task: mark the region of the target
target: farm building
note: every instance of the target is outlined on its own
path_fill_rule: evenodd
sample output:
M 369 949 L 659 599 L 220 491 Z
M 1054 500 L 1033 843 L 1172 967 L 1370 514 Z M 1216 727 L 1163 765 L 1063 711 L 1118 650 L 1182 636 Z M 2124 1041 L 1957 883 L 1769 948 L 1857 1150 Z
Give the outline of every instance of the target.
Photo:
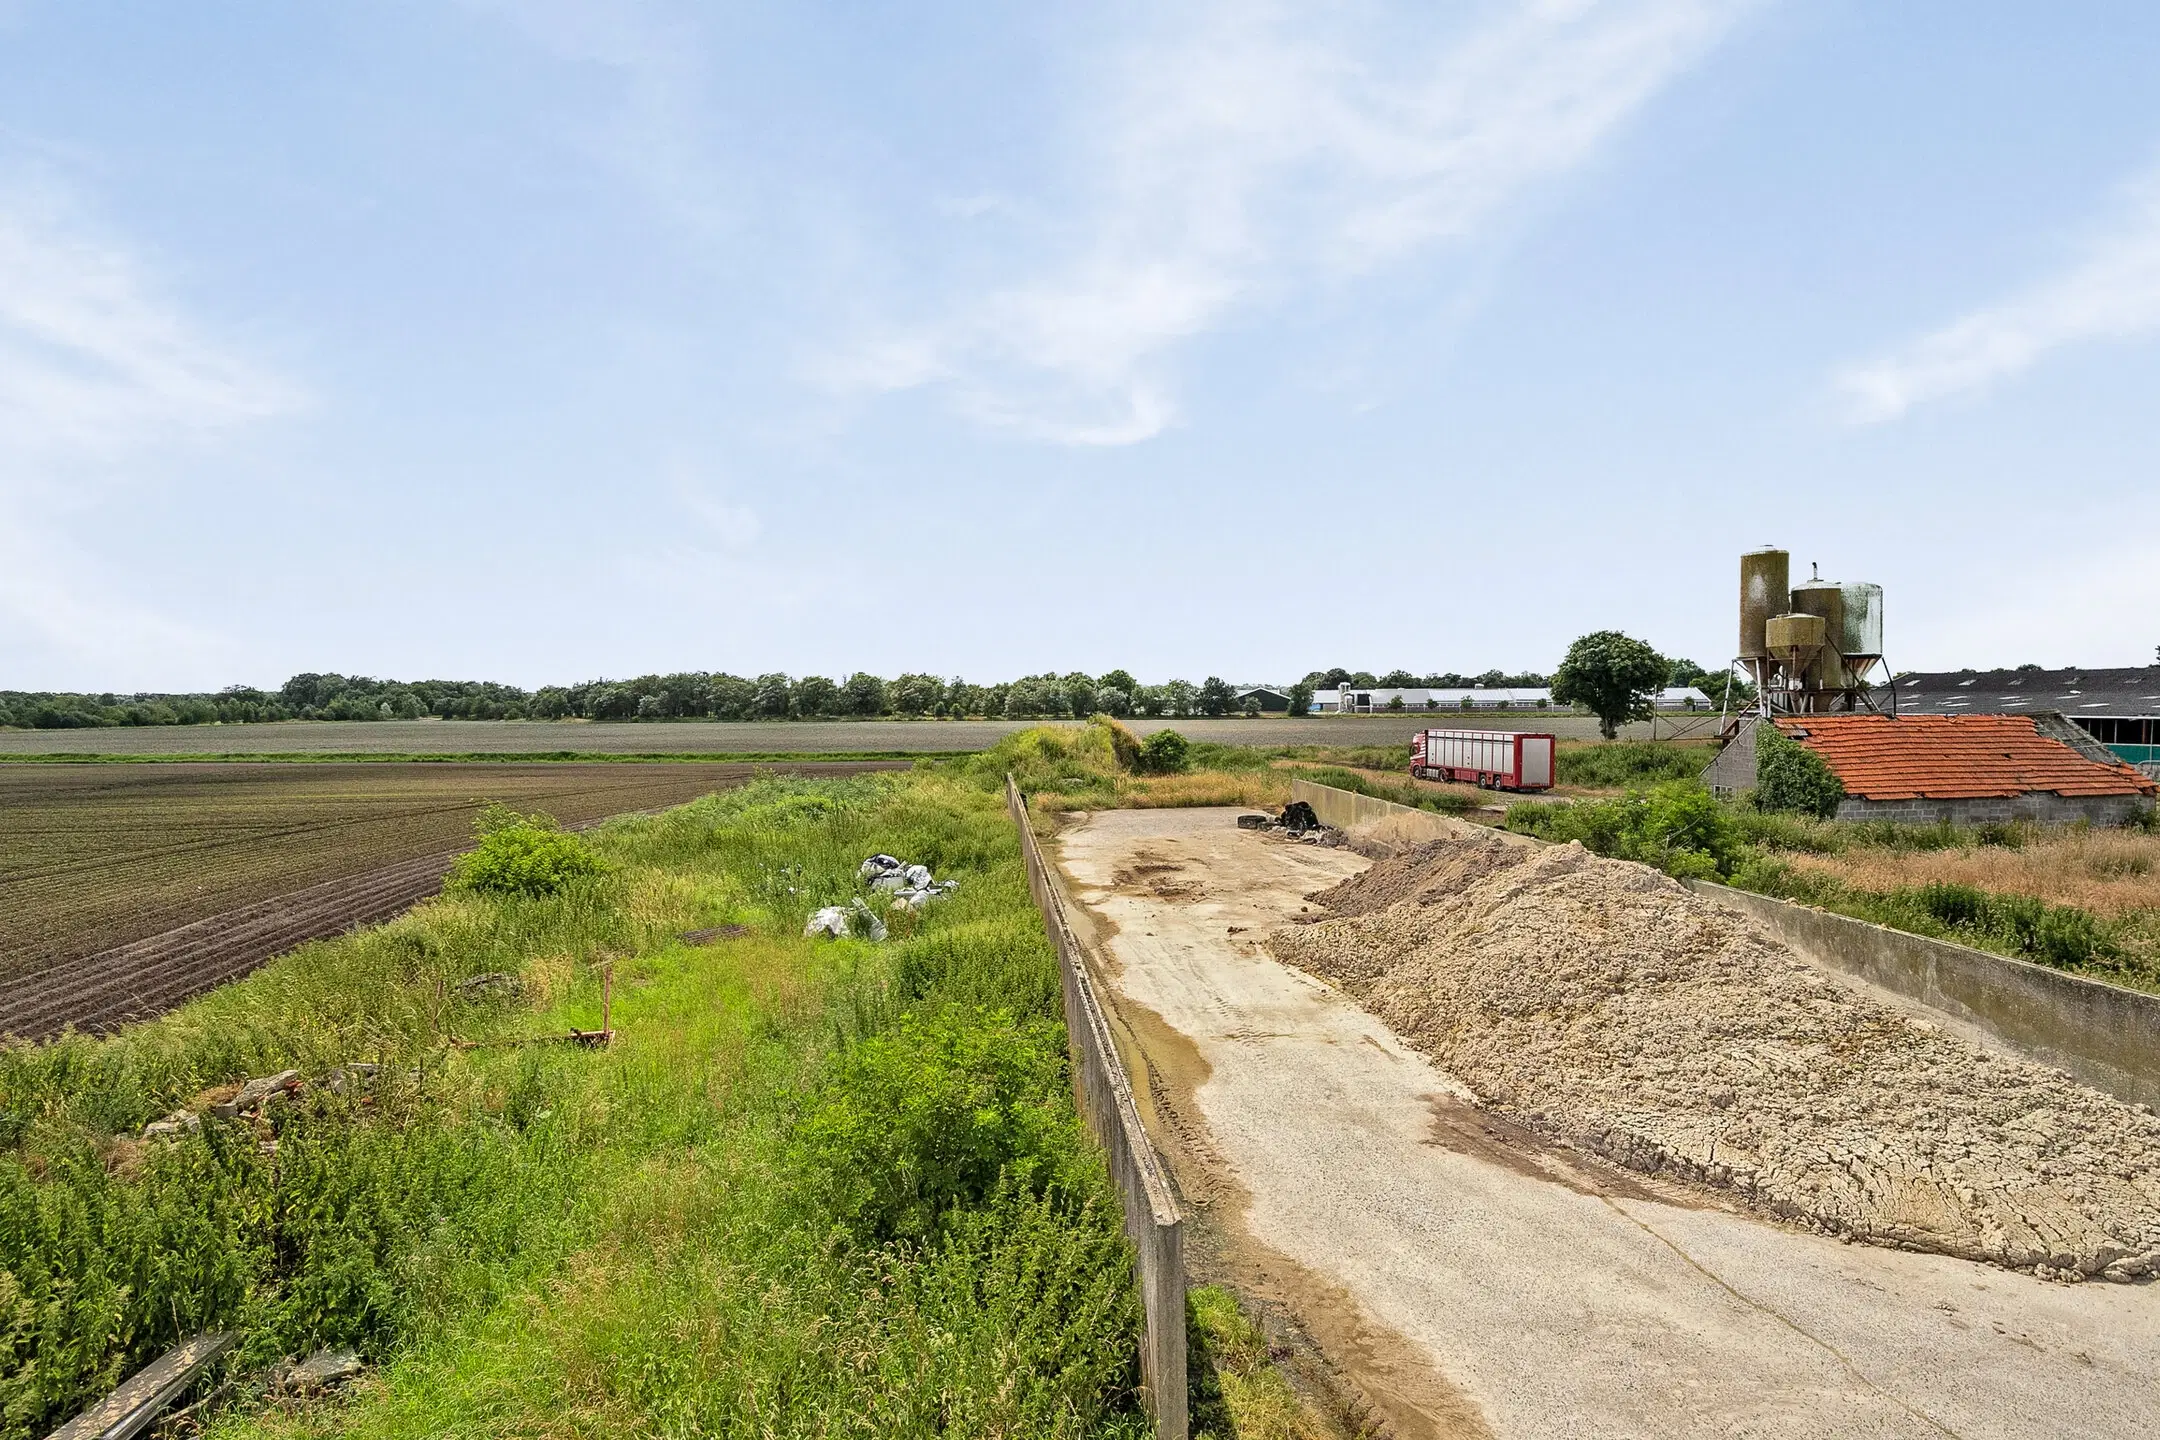
M 1238 709 L 1256 708 L 1264 714 L 1286 714 L 1290 706 L 1290 698 L 1288 694 L 1266 686 L 1248 686 L 1236 691 Z
M 2014 819 L 2120 825 L 2151 808 L 2158 785 L 2056 712 L 2023 715 L 1927 715 L 1815 714 L 1759 719 L 1743 726 L 1703 775 L 1710 787 L 1725 795 L 1753 787 L 1760 727 L 1769 724 L 1822 757 L 1846 788 L 1836 815 L 1841 820 L 1873 819 L 1970 824 Z
M 1547 710 L 1553 708 L 1550 688 L 1417 688 L 1363 687 L 1352 689 L 1315 691 L 1313 703 L 1314 713 L 1373 713 L 1398 709 L 1416 711 L 1503 710 Z M 1659 711 L 1715 710 L 1717 704 L 1701 690 L 1691 687 L 1669 687 L 1652 698 Z
M 1947 714 L 2026 714 L 2043 710 L 2058 711 L 2125 761 L 2146 769 L 2148 774 L 2160 773 L 2160 666 L 2136 668 L 2048 670 L 2037 668 L 1902 675 L 1877 695 L 1879 707 L 1891 709 L 1889 691 L 1894 688 L 1896 713 L 1908 715 Z

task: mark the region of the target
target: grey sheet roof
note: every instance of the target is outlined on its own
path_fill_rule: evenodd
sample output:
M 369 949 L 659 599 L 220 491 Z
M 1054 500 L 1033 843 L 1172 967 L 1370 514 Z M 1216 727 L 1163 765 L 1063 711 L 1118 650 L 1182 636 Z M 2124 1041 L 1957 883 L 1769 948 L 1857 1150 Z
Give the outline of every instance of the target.
M 1910 674 L 1896 678 L 1898 712 L 1906 714 L 2019 713 L 2053 710 L 2072 717 L 2095 716 L 2160 717 L 2160 666 L 2118 669 L 2005 670 Z M 1884 691 L 1877 691 L 1878 703 L 1888 707 Z

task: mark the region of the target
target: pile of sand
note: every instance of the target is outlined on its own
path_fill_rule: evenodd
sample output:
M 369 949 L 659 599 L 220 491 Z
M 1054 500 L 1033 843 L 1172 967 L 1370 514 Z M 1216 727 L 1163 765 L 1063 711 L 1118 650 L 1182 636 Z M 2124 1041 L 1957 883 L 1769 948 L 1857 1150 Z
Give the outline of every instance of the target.
M 1726 1189 L 1767 1213 L 1830 1233 L 2000 1263 L 2049 1275 L 2135 1280 L 2160 1271 L 2160 1119 L 2036 1064 L 1990 1052 L 1881 1005 L 1826 977 L 1745 920 L 1642 865 L 1596 858 L 1576 845 L 1535 849 L 1490 836 L 1429 842 L 1312 897 L 1333 912 L 1327 920 L 1278 930 L 1268 941 L 1274 955 L 1341 986 L 1494 1107 L 1565 1143 L 1634 1169 Z

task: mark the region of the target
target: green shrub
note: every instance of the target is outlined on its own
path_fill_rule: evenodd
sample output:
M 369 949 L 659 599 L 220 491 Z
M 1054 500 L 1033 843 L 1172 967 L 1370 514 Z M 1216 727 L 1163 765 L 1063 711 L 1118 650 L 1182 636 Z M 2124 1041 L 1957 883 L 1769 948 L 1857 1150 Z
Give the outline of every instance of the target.
M 1556 757 L 1556 781 L 1570 786 L 1622 787 L 1667 781 L 1697 778 L 1716 755 L 1713 747 L 1699 743 L 1617 742 L 1561 746 Z
M 1784 735 L 1768 723 L 1757 726 L 1757 774 L 1754 794 L 1756 806 L 1766 811 L 1811 814 L 1824 819 L 1832 818 L 1845 794 L 1842 783 L 1820 755 Z
M 1005 1178 L 1038 1194 L 1050 1188 L 1070 1148 L 1070 1114 L 1054 1027 L 1042 1022 L 1021 1022 L 1002 1012 L 951 1010 L 928 1016 L 905 1014 L 894 1027 L 842 1051 L 805 1102 L 793 1128 L 793 1144 L 810 1188 L 830 1214 L 860 1241 L 920 1240 L 935 1234 L 950 1210 L 981 1205 Z
M 575 881 L 604 873 L 602 861 L 576 836 L 563 832 L 551 816 L 538 812 L 524 816 L 499 805 L 488 807 L 478 822 L 480 845 L 454 862 L 448 882 L 448 888 L 485 893 L 534 897 L 558 894 Z
M 1157 774 L 1181 773 L 1190 766 L 1190 744 L 1184 736 L 1174 730 L 1165 729 L 1149 735 L 1141 745 L 1136 768 L 1144 773 Z
M 1645 792 L 1637 790 L 1617 799 L 1553 805 L 1524 802 L 1508 808 L 1506 828 L 1558 843 L 1577 841 L 1596 854 L 1648 863 L 1677 876 L 1707 878 L 1730 875 L 1747 854 L 1743 839 L 1730 814 L 1705 787 L 1693 781 L 1671 781 Z

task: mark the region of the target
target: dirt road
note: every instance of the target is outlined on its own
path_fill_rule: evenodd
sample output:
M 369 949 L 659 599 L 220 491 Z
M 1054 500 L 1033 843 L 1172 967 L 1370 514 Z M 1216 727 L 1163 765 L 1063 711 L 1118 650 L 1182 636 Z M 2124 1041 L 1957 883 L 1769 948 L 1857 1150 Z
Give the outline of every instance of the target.
M 1843 1244 L 1741 1215 L 1707 1198 L 1553 1152 L 1466 1103 L 1468 1093 L 1335 990 L 1262 954 L 1257 940 L 1301 911 L 1302 896 L 1362 869 L 1359 857 L 1235 830 L 1231 810 L 1115 811 L 1090 817 L 1061 837 L 1061 860 L 1107 959 L 1111 994 L 1144 1057 L 1158 1122 L 1180 1182 L 1221 1230 L 1231 1280 L 1282 1302 L 1405 1436 L 2126 1436 L 2147 1434 L 2160 1407 L 2160 1285 L 2057 1285 L 1965 1261 Z

